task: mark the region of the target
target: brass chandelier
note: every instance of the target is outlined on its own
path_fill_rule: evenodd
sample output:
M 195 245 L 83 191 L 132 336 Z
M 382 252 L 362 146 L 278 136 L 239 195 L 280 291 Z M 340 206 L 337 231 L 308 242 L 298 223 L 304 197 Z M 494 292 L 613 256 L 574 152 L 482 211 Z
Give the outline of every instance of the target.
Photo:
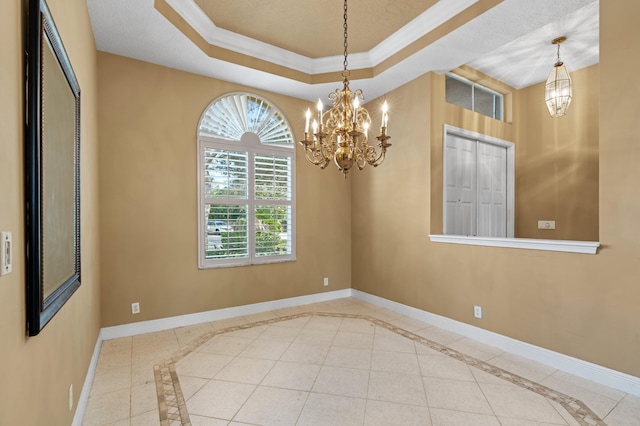
M 376 167 L 384 161 L 387 148 L 392 145 L 386 141 L 391 138 L 386 133 L 388 121 L 388 105 L 386 100 L 382 107 L 382 115 L 380 133 L 377 137 L 379 150 L 368 143 L 368 133 L 371 122 L 369 113 L 361 104 L 364 100 L 363 90 L 359 89 L 352 92 L 349 87 L 348 50 L 347 0 L 344 0 L 344 52 L 343 89 L 337 89 L 328 96 L 333 105 L 327 111 L 323 111 L 322 101 L 318 100 L 317 109 L 317 118 L 312 121 L 312 134 L 309 133 L 311 116 L 311 110 L 307 108 L 304 139 L 298 143 L 304 146 L 306 159 L 311 163 L 323 169 L 333 160 L 346 179 L 347 174 L 354 164 L 361 170 L 368 164 Z

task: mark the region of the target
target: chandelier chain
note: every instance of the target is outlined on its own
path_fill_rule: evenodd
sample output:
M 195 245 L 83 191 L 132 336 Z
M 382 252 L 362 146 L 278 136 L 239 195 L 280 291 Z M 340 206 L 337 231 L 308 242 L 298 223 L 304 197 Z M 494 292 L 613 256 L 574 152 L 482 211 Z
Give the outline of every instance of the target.
M 347 55 L 348 57 L 348 26 L 347 21 L 348 17 L 347 12 L 347 0 L 345 0 L 344 3 L 344 16 L 343 14 L 344 22 L 343 26 L 344 30 L 344 69 L 345 73 L 347 72 L 348 64 Z

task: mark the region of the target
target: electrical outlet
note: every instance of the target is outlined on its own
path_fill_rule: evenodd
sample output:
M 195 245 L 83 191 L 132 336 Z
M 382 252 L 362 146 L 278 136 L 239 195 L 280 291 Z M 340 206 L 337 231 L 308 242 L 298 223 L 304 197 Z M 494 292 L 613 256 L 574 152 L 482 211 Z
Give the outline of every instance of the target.
M 481 319 L 483 314 L 482 313 L 482 307 L 480 306 L 474 306 L 474 317 L 480 319 Z
M 73 407 L 73 400 L 74 402 L 73 393 L 73 384 L 71 384 L 68 391 L 68 401 L 69 411 L 72 411 Z
M 329 278 L 327 277 L 325 277 L 323 282 L 324 286 L 328 286 L 329 284 Z
M 538 229 L 547 230 L 554 230 L 555 228 L 555 221 L 545 220 L 542 220 L 538 221 Z
M 0 235 L 1 246 L 0 261 L 0 276 L 5 275 L 12 272 L 12 236 L 11 232 L 2 232 Z
M 131 308 L 132 314 L 139 314 L 140 312 L 140 306 L 139 302 L 134 302 L 133 304 L 132 302 Z

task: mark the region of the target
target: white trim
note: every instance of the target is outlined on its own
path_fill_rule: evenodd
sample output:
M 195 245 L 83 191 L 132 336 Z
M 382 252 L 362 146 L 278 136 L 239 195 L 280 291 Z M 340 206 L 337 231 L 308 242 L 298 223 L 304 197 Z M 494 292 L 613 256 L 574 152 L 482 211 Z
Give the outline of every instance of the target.
M 562 240 L 531 239 L 523 238 L 498 238 L 449 235 L 436 235 L 430 234 L 429 237 L 432 242 L 496 247 L 551 251 L 587 254 L 595 255 L 600 244 L 599 242 L 582 241 Z
M 89 366 L 77 405 L 72 422 L 72 426 L 82 426 L 83 419 L 86 411 L 91 390 L 96 371 L 98 361 L 103 341 L 102 330 L 99 331 L 97 339 Z
M 216 46 L 283 66 L 302 72 L 308 73 L 313 66 L 313 59 L 290 51 L 216 26 L 197 4 L 194 0 L 167 0 L 167 2 L 209 45 Z
M 357 290 L 352 288 L 351 293 L 352 297 L 383 307 L 417 320 L 498 348 L 505 351 L 543 364 L 551 367 L 624 392 L 640 397 L 640 378 L 566 355 L 543 348 L 461 322 L 402 304 Z
M 102 339 L 106 340 L 159 331 L 229 318 L 296 306 L 345 298 L 351 296 L 351 289 L 343 289 L 334 291 L 314 294 L 247 305 L 238 306 L 203 312 L 121 325 L 102 328 Z
M 168 4 L 209 44 L 234 51 L 278 65 L 309 74 L 317 74 L 342 71 L 342 63 L 341 56 L 333 56 L 317 58 L 310 58 L 270 44 L 217 27 L 198 5 L 194 0 L 167 0 Z M 477 0 L 448 0 L 438 2 L 367 52 L 354 52 L 349 54 L 349 62 L 352 69 L 368 68 L 376 66 L 396 53 L 479 1 Z

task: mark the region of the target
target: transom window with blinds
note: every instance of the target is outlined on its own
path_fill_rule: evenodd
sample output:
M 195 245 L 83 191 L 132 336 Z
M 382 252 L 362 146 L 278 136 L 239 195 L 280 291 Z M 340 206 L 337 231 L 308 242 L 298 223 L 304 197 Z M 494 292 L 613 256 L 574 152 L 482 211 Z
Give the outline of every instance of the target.
M 199 268 L 245 265 L 295 260 L 295 155 L 293 134 L 283 114 L 267 101 L 256 96 L 243 93 L 233 93 L 217 99 L 208 106 L 200 120 L 198 132 L 199 216 Z

